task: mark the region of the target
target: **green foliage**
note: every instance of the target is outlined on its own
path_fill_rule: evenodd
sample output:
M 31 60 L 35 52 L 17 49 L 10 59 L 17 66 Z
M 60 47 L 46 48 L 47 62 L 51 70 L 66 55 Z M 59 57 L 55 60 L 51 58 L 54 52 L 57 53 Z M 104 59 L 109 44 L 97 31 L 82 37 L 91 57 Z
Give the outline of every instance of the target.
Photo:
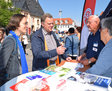
M 54 25 L 54 29 L 57 29 L 57 25 Z
M 12 2 L 7 2 L 4 0 L 0 0 L 0 26 L 6 27 L 10 19 L 10 18 L 13 14 L 20 13 L 20 9 L 15 8 L 11 8 L 13 7 Z

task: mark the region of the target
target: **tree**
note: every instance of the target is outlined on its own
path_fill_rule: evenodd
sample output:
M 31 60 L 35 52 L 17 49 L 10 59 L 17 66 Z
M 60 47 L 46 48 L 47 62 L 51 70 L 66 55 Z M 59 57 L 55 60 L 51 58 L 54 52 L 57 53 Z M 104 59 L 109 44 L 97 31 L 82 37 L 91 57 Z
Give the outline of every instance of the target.
M 6 27 L 9 21 L 11 16 L 16 13 L 20 13 L 20 9 L 13 7 L 12 2 L 12 1 L 9 2 L 8 0 L 7 2 L 4 0 L 0 0 L 0 26 L 5 27 Z
M 55 29 L 57 29 L 57 25 L 55 23 L 54 28 Z

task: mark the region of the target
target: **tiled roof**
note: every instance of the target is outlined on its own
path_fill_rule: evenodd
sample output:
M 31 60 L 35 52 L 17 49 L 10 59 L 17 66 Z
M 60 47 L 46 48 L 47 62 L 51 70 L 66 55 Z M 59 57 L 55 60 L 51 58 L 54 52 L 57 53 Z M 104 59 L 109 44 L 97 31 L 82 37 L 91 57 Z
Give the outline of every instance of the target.
M 60 25 L 61 22 L 61 25 L 72 25 L 73 24 L 73 20 L 70 18 L 60 18 L 62 19 L 58 18 L 54 18 L 54 24 L 59 25 Z
M 37 1 L 36 3 L 36 0 L 11 0 L 13 1 L 13 5 L 18 8 L 20 8 L 20 9 L 28 12 L 32 15 L 35 16 L 39 16 L 39 17 L 43 15 L 44 13 L 44 12 L 39 3 L 38 0 Z

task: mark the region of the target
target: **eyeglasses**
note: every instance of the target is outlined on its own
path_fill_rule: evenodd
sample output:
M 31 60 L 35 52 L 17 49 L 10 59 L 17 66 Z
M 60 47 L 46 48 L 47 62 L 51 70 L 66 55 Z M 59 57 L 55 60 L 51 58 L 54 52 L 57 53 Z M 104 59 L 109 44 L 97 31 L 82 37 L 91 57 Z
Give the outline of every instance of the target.
M 86 21 L 86 24 L 91 24 L 97 21 Z
M 28 25 L 28 22 L 25 22 L 24 25 Z
M 22 23 L 21 25 L 26 25 L 24 26 L 28 25 L 28 22 L 24 22 L 26 23 Z
M 4 32 L 0 32 L 1 36 L 3 33 Z
M 100 28 L 100 31 L 104 31 L 106 29 L 104 28 Z
M 89 21 L 86 21 L 86 24 L 91 24 L 93 22 Z
M 25 25 L 28 25 L 28 22 L 25 22 Z

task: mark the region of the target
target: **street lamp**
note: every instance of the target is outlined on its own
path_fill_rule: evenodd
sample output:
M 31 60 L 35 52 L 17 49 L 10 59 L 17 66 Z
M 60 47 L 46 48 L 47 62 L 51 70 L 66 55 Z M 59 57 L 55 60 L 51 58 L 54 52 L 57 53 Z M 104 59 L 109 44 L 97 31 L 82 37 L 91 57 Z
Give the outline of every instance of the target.
M 63 11 L 59 10 L 60 22 L 60 31 L 61 29 L 61 16 L 62 12 Z

